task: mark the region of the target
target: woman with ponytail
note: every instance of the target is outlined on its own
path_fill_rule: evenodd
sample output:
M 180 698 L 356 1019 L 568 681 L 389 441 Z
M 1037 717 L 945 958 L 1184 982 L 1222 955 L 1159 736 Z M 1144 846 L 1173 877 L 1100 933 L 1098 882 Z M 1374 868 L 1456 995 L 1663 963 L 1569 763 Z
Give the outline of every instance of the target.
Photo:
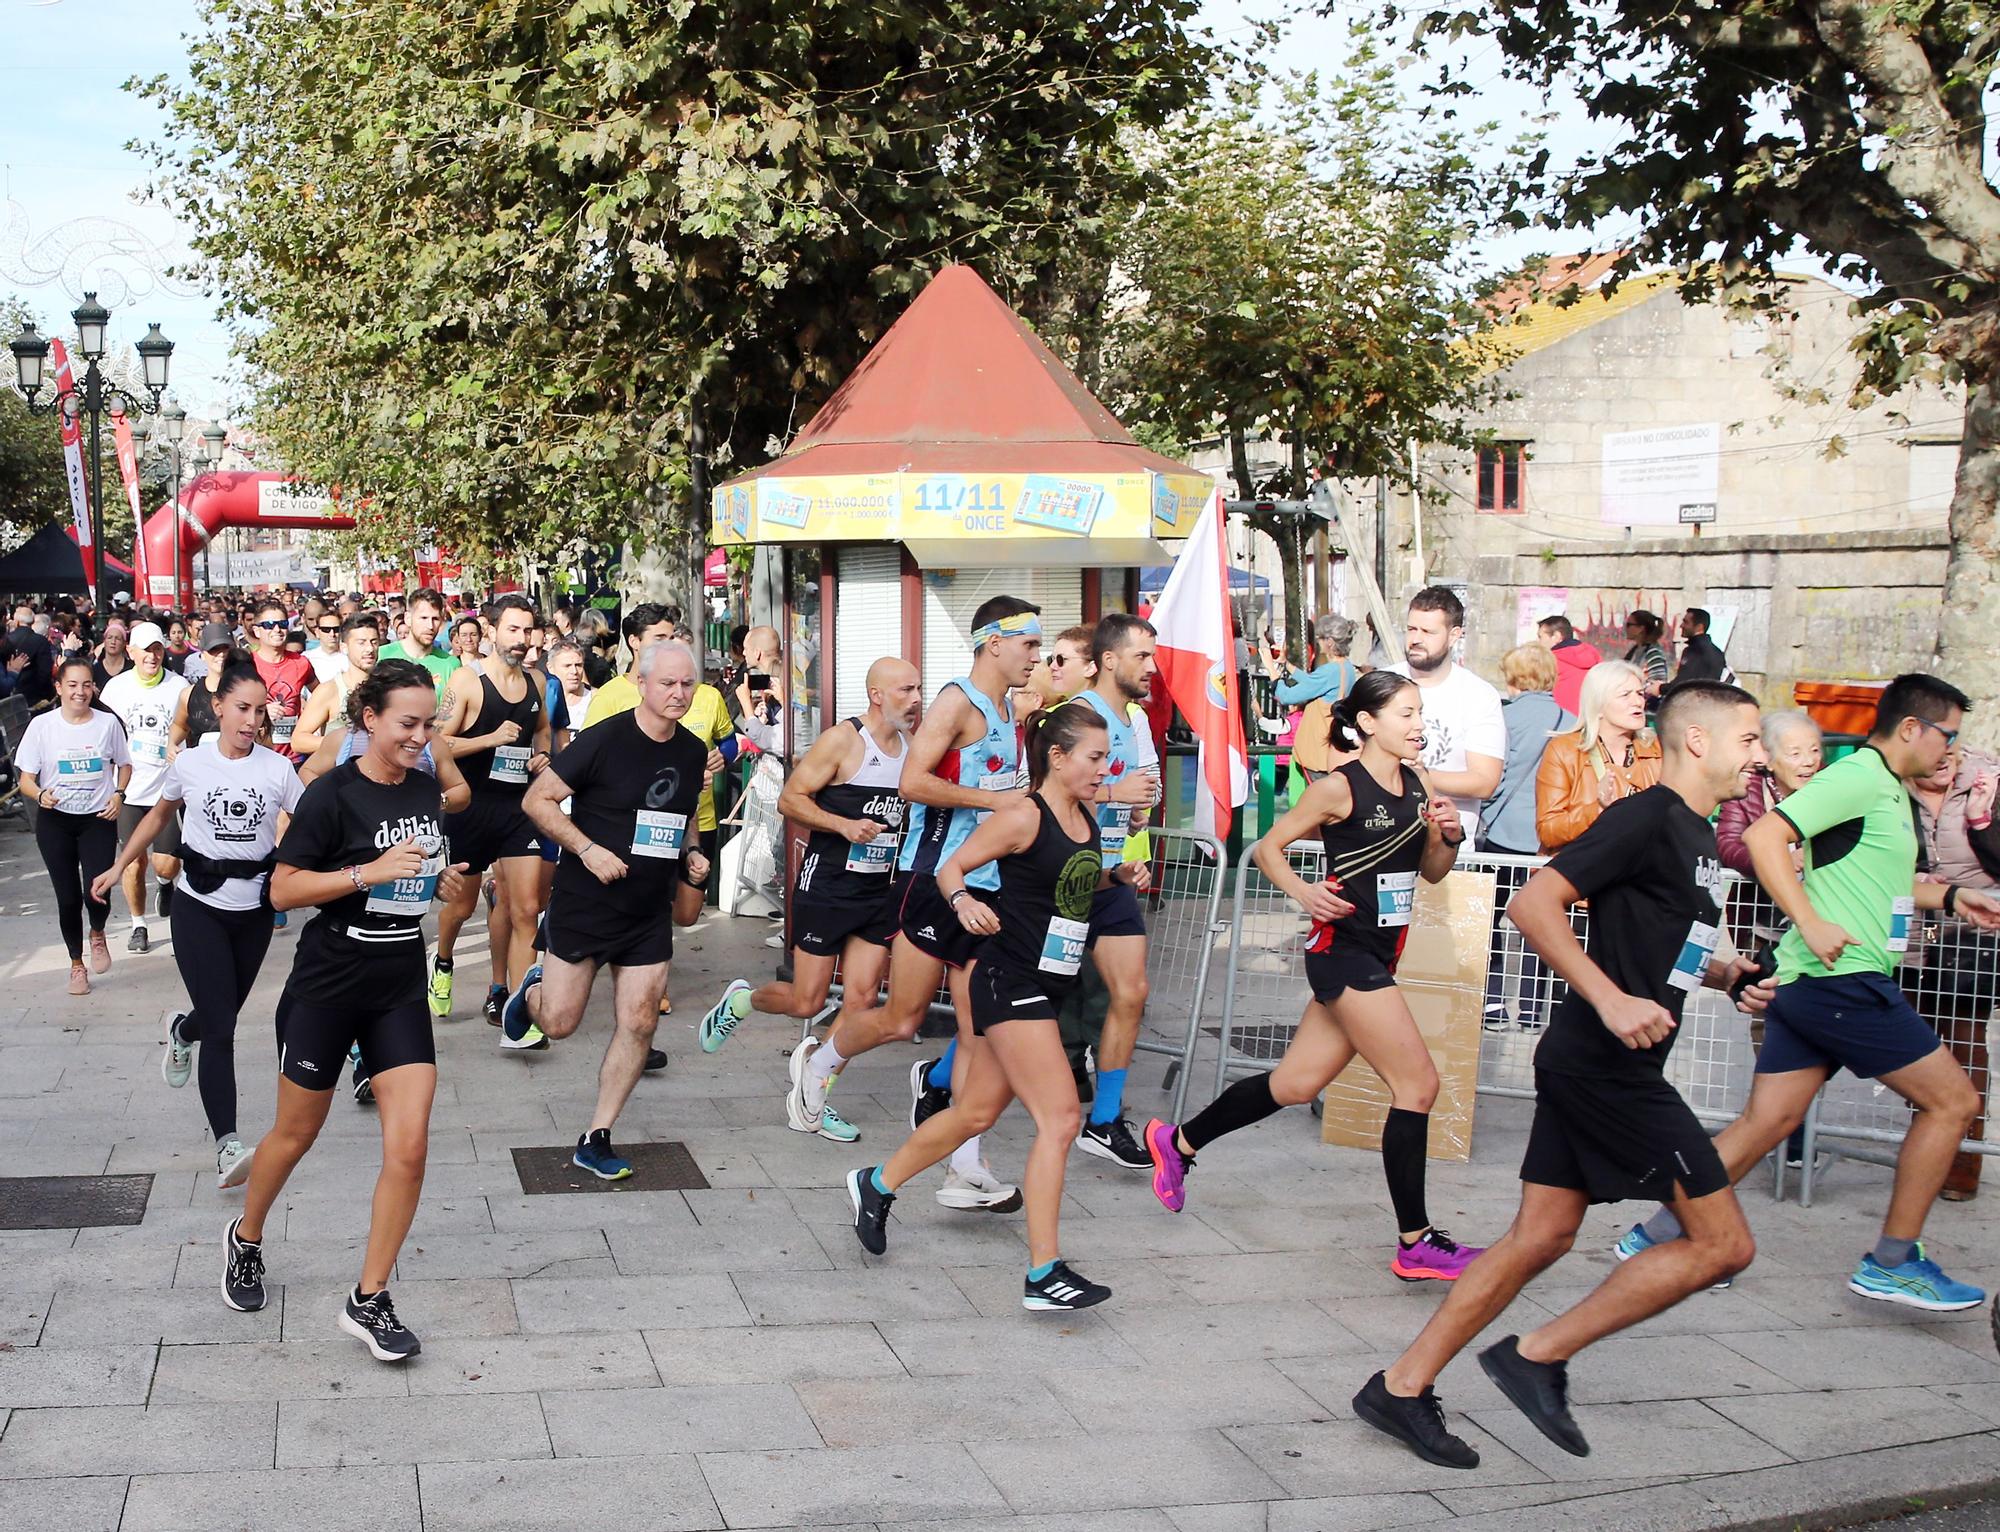
M 1430 1223 L 1424 1202 L 1428 1115 L 1438 1089 L 1436 1067 L 1393 978 L 1411 922 L 1416 880 L 1440 882 L 1453 866 L 1464 833 L 1452 798 L 1432 791 L 1415 766 L 1423 746 L 1422 695 L 1415 681 L 1380 669 L 1364 675 L 1334 709 L 1332 748 L 1358 754 L 1311 785 L 1252 850 L 1257 865 L 1311 920 L 1304 965 L 1312 995 L 1281 1063 L 1269 1072 L 1239 1081 L 1184 1125 L 1150 1121 L 1144 1138 L 1154 1163 L 1154 1193 L 1170 1211 L 1181 1211 L 1195 1155 L 1213 1141 L 1291 1106 L 1315 1099 L 1359 1053 L 1389 1086 L 1392 1102 L 1382 1134 L 1382 1158 L 1400 1235 L 1389 1269 L 1402 1280 L 1455 1280 L 1481 1251 L 1459 1245 Z M 1310 883 L 1290 865 L 1289 848 L 1318 836 L 1324 846 L 1324 879 Z
M 1031 1311 L 1074 1310 L 1103 1302 L 1111 1290 L 1074 1272 L 1059 1258 L 1058 1219 L 1066 1160 L 1081 1127 L 1081 1107 L 1056 1017 L 1081 968 L 1094 895 L 1116 878 L 1144 891 L 1149 883 L 1146 863 L 1126 863 L 1104 870 L 1094 804 L 1107 770 L 1110 737 L 1101 715 L 1078 700 L 1034 714 L 1027 723 L 1030 796 L 993 812 L 936 870 L 938 891 L 975 943 L 968 974 L 971 1041 L 963 1085 L 884 1164 L 851 1172 L 847 1180 L 858 1239 L 872 1255 L 885 1252 L 887 1215 L 898 1187 L 992 1126 L 1010 1101 L 1019 1098 L 1035 1121 L 1036 1134 L 1022 1181 L 1030 1246 L 1022 1306 Z M 1000 886 L 991 893 L 966 888 L 966 873 L 997 860 Z

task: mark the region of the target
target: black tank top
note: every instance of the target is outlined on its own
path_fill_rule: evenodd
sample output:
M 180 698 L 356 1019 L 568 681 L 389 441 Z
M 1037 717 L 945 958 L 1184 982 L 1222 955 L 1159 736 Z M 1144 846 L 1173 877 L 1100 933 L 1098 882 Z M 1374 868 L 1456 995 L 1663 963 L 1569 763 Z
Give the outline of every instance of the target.
M 219 733 L 219 722 L 214 705 L 214 694 L 210 689 L 208 680 L 205 676 L 191 687 L 188 693 L 186 721 L 188 745 L 198 745 L 211 734 Z
M 864 757 L 851 779 L 827 785 L 814 796 L 818 807 L 841 818 L 873 820 L 885 828 L 873 841 L 858 845 L 832 832 L 816 830 L 809 834 L 797 881 L 797 891 L 819 897 L 866 897 L 887 887 L 895 877 L 898 845 L 907 807 L 898 790 L 904 756 L 883 753 L 858 716 L 843 722 L 861 736 Z
M 1325 953 L 1337 944 L 1358 947 L 1389 963 L 1399 956 L 1407 936 L 1416 881 L 1426 843 L 1423 785 L 1409 765 L 1400 767 L 1402 795 L 1386 792 L 1357 759 L 1336 768 L 1351 788 L 1353 807 L 1347 818 L 1322 826 L 1328 879 L 1339 883 L 1341 896 L 1356 907 L 1354 913 L 1330 924 L 1314 921 L 1307 950 Z
M 1083 956 L 1091 908 L 1102 867 L 1099 832 L 1094 815 L 1082 810 L 1088 828 L 1084 840 L 1071 840 L 1039 793 L 1031 796 L 1039 815 L 1037 834 L 1029 849 L 998 858 L 999 890 L 989 893 L 975 888 L 971 893 L 991 906 L 1000 922 L 999 932 L 978 944 L 977 957 L 1046 983 L 1053 994 L 1061 995 L 1075 983 Z
M 508 702 L 489 677 L 480 670 L 481 702 L 479 713 L 465 733 L 475 737 L 493 732 L 504 721 L 513 720 L 521 730 L 513 745 L 472 752 L 457 759 L 461 771 L 473 791 L 489 791 L 499 795 L 524 796 L 528 783 L 527 763 L 534 750 L 534 734 L 542 705 L 536 684 L 525 669 L 520 673 L 527 690 L 519 702 Z

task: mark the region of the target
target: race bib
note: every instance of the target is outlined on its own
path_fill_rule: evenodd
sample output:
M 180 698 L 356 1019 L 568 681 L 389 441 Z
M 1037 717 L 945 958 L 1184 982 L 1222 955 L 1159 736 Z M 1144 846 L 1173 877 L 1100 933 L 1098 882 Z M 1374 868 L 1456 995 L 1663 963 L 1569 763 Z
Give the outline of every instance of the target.
M 1012 768 L 1006 771 L 981 773 L 976 784 L 980 790 L 1003 792 L 1013 790 L 1017 785 L 1018 772 Z M 989 818 L 992 811 L 987 809 L 977 811 L 975 823 L 982 824 Z
M 1403 873 L 1378 874 L 1376 881 L 1378 927 L 1384 928 L 1409 926 L 1418 872 L 1411 871 Z
M 56 760 L 56 778 L 53 784 L 60 805 L 85 804 L 94 795 L 105 774 L 105 757 L 95 752 L 63 752 Z
M 365 906 L 367 913 L 412 919 L 421 918 L 435 898 L 437 886 L 444 864 L 443 847 L 426 848 L 426 855 L 418 873 L 371 889 Z
M 513 784 L 526 784 L 529 779 L 528 765 L 532 752 L 531 746 L 514 745 L 497 747 L 494 752 L 489 775 L 492 781 Z
M 661 811 L 641 809 L 636 812 L 633 840 L 630 848 L 633 855 L 650 858 L 676 860 L 681 857 L 688 816 Z
M 1057 916 L 1050 919 L 1038 965 L 1040 970 L 1067 976 L 1075 976 L 1080 970 L 1089 928 L 1088 920 L 1075 920 Z
M 1691 926 L 1668 978 L 1669 985 L 1688 993 L 1696 991 L 1705 983 L 1710 960 L 1719 940 L 1719 927 L 1696 921 Z
M 273 715 L 270 721 L 274 742 L 280 746 L 289 745 L 296 729 L 297 715 Z
M 1909 935 L 1915 912 L 1914 896 L 1900 896 L 1892 900 L 1891 922 L 1885 946 L 1887 951 L 1893 953 L 1902 953 L 1908 951 Z
M 1105 864 L 1110 865 L 1121 860 L 1123 848 L 1127 839 L 1131 814 L 1127 806 L 1119 804 L 1103 804 L 1097 806 L 1100 847 Z
M 168 746 L 165 737 L 148 734 L 136 734 L 130 738 L 130 749 L 135 762 L 155 765 L 164 764 L 167 759 Z
M 892 831 L 882 830 L 870 842 L 850 844 L 845 866 L 849 872 L 865 874 L 889 873 L 895 862 L 901 836 Z

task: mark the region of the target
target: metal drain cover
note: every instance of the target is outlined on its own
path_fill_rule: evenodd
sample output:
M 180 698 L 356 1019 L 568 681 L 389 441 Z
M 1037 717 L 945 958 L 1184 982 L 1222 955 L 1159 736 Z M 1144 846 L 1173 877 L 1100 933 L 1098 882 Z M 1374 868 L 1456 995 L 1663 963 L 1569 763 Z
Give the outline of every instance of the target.
M 139 1225 L 143 1220 L 154 1177 L 149 1174 L 0 1178 L 0 1230 L 59 1229 Z
M 523 1194 L 595 1193 L 623 1190 L 652 1191 L 708 1189 L 709 1183 L 682 1142 L 619 1142 L 616 1152 L 631 1164 L 633 1173 L 622 1181 L 606 1181 L 573 1165 L 573 1147 L 516 1147 L 511 1150 Z

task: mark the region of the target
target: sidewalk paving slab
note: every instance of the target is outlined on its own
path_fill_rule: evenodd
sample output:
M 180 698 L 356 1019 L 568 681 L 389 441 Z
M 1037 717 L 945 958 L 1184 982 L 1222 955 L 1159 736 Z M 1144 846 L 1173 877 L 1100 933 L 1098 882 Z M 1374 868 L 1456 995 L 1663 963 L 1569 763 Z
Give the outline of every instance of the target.
M 227 1528 L 229 1532 L 423 1532 L 414 1466 L 399 1466 L 269 1469 L 255 1472 L 141 1475 L 132 1479 L 119 1532 L 191 1532 L 198 1528 Z

